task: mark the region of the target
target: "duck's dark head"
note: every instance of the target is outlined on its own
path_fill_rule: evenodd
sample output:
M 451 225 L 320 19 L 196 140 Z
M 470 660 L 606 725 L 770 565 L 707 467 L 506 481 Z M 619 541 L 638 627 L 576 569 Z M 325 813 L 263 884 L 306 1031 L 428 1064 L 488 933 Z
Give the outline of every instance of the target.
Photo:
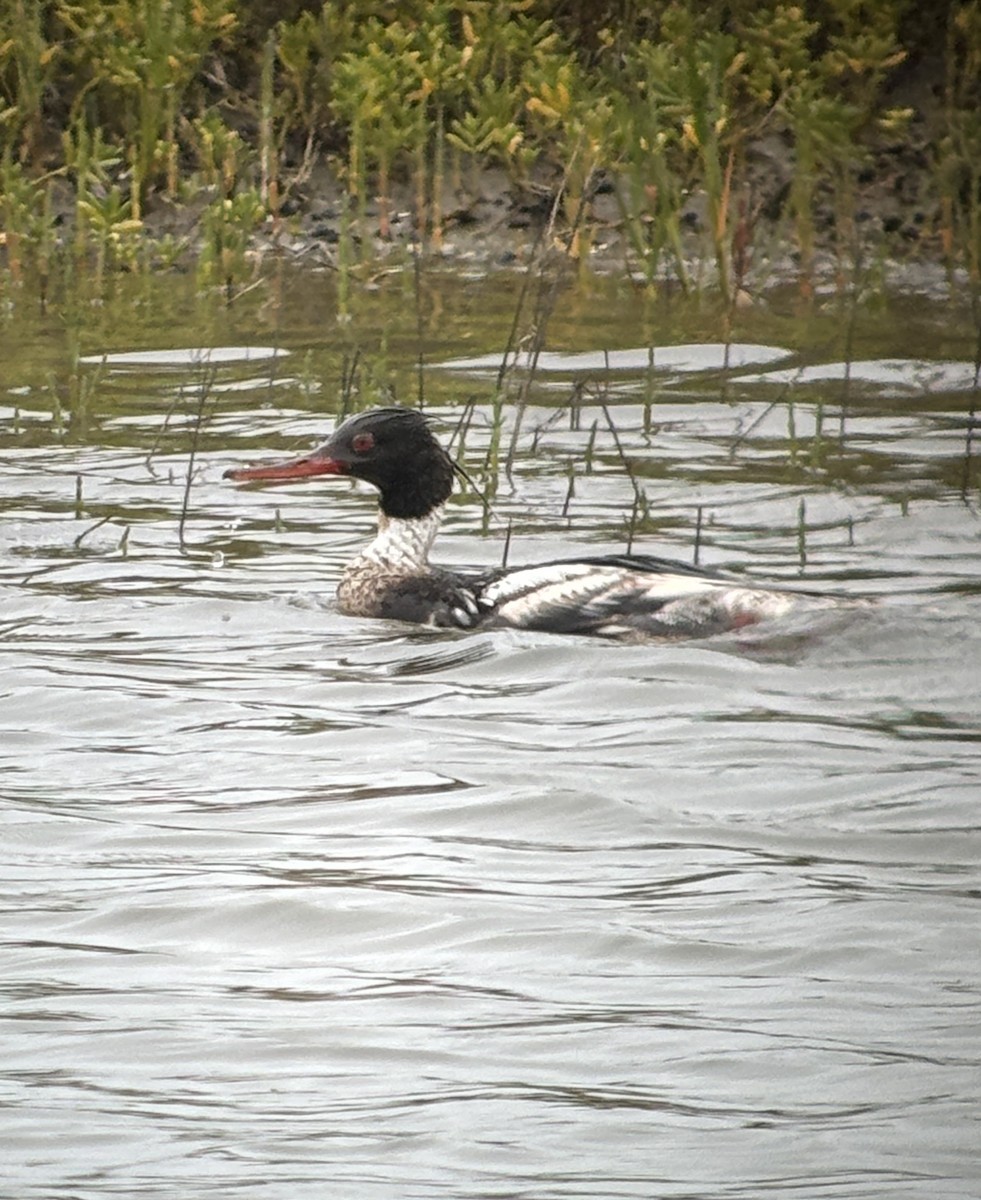
M 364 480 L 379 489 L 381 510 L 391 518 L 418 518 L 426 515 L 448 498 L 452 489 L 454 470 L 452 460 L 433 435 L 424 416 L 416 410 L 393 407 L 373 410 L 354 416 L 342 424 L 325 444 L 303 457 L 265 466 L 230 469 L 223 476 L 236 481 L 286 481 L 318 475 L 344 475 Z

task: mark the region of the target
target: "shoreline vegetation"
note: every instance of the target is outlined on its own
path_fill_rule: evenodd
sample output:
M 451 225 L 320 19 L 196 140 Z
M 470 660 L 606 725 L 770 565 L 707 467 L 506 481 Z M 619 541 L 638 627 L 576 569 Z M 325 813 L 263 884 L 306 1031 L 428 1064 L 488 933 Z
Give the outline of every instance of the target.
M 332 0 L 0 0 L 0 295 L 7 307 L 30 295 L 46 300 L 84 275 L 97 288 L 116 271 L 194 269 L 202 288 L 222 287 L 230 299 L 250 286 L 264 257 L 274 252 L 332 267 L 343 281 L 376 267 L 452 257 L 464 245 L 488 266 L 529 263 L 544 252 L 582 269 L 591 264 L 621 271 L 641 288 L 712 289 L 731 311 L 779 269 L 809 299 L 821 274 L 848 288 L 886 260 L 911 259 L 940 264 L 981 327 L 981 3 L 827 0 L 799 5 L 753 0 L 706 4 L 692 0 L 414 0 Z

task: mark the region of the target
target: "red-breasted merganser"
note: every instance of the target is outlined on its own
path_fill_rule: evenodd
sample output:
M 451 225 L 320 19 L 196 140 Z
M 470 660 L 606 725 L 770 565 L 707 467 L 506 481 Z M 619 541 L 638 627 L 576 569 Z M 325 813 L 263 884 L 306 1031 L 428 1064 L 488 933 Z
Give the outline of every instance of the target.
M 368 411 L 345 421 L 325 444 L 300 458 L 263 466 L 229 469 L 223 477 L 238 481 L 287 481 L 321 475 L 346 475 L 371 483 L 380 493 L 378 532 L 371 544 L 346 567 L 337 590 L 337 605 L 344 614 L 466 629 L 503 627 L 627 638 L 677 638 L 712 635 L 787 614 L 802 608 L 829 608 L 842 603 L 830 597 L 751 586 L 672 561 L 643 555 L 586 556 L 483 572 L 452 571 L 429 565 L 429 556 L 454 479 L 455 465 L 418 410 L 393 407 Z

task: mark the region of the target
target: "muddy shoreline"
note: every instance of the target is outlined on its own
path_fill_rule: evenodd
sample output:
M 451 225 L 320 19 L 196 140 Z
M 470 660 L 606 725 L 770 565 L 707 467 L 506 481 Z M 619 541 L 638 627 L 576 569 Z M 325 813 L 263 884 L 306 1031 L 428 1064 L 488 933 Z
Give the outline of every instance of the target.
M 348 265 L 366 274 L 408 265 L 420 248 L 427 263 L 483 272 L 526 268 L 538 262 L 544 245 L 574 260 L 580 255 L 594 272 L 628 277 L 637 283 L 676 281 L 678 272 L 665 254 L 653 270 L 635 248 L 627 219 L 623 180 L 607 174 L 593 182 L 580 222 L 582 235 L 570 256 L 567 220 L 552 220 L 563 183 L 559 171 L 542 166 L 518 183 L 502 169 L 486 166 L 442 190 L 440 228 L 420 238 L 411 187 L 395 179 L 384 207 L 377 196 L 369 198 L 355 218 L 350 198 L 325 155 L 285 187 L 277 218 L 268 217 L 252 236 L 251 252 L 257 264 L 278 253 L 299 264 L 338 269 L 342 239 L 349 237 L 352 251 Z M 937 297 L 969 286 L 967 271 L 944 260 L 941 197 L 930 165 L 927 123 L 921 120 L 900 140 L 879 146 L 853 181 L 853 203 L 846 212 L 828 184 L 818 188 L 813 218 L 816 242 L 810 284 L 817 294 L 847 281 L 867 287 L 887 282 Z M 787 139 L 774 135 L 752 145 L 743 179 L 733 191 L 736 210 L 752 214 L 746 273 L 740 289 L 752 298 L 772 287 L 802 281 L 801 258 L 788 197 L 795 159 Z M 187 248 L 182 265 L 187 267 L 202 245 L 201 216 L 215 196 L 206 189 L 192 203 L 176 203 L 159 194 L 149 199 L 142 217 L 148 240 L 182 238 Z M 680 218 L 685 268 L 700 287 L 714 287 L 717 279 L 706 196 L 696 188 L 688 195 Z M 62 212 L 68 222 L 71 205 L 66 193 Z M 388 235 L 382 237 L 383 212 Z

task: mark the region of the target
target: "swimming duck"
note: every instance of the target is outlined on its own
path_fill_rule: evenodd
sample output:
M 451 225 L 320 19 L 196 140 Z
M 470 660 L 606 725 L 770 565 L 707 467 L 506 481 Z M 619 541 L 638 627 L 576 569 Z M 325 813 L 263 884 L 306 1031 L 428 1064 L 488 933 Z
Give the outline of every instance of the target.
M 376 538 L 345 568 L 337 590 L 337 606 L 346 615 L 465 629 L 510 627 L 559 633 L 636 639 L 698 637 L 737 629 L 806 608 L 828 608 L 841 603 L 833 598 L 773 587 L 758 587 L 666 559 L 644 555 L 575 556 L 536 564 L 475 572 L 434 567 L 428 559 L 456 473 L 455 465 L 419 410 L 391 406 L 363 412 L 342 423 L 326 443 L 302 457 L 276 463 L 226 470 L 224 477 L 238 482 L 287 481 L 325 475 L 353 476 L 376 487 L 380 496 Z

